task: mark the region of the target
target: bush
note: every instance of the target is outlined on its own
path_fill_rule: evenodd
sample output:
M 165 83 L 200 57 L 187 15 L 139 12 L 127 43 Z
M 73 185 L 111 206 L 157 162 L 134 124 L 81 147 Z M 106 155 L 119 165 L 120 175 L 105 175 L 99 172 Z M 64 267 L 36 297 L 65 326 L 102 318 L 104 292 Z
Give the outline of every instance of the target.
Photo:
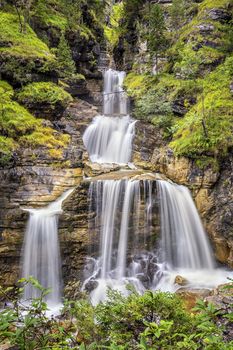
M 33 300 L 31 304 L 23 305 L 14 295 L 22 296 L 23 288 L 19 287 L 13 291 L 11 287 L 6 290 L 0 289 L 1 295 L 11 300 L 13 307 L 7 307 L 0 312 L 0 341 L 2 345 L 5 341 L 17 346 L 22 350 L 49 349 L 58 349 L 95 350 L 99 349 L 128 350 L 178 349 L 185 350 L 228 350 L 232 348 L 233 342 L 224 341 L 223 336 L 224 329 L 217 324 L 219 312 L 212 304 L 207 304 L 200 300 L 193 313 L 187 311 L 178 295 L 169 293 L 146 291 L 143 295 L 139 295 L 130 288 L 131 294 L 127 297 L 123 297 L 118 291 L 108 290 L 108 301 L 101 303 L 94 308 L 86 298 L 75 301 L 66 301 L 61 316 L 57 318 L 49 318 L 46 313 L 47 306 L 43 299 L 50 291 L 45 289 L 32 277 L 28 280 L 23 279 L 19 282 L 25 284 L 30 283 L 40 291 L 40 297 Z M 226 314 L 226 318 L 230 320 L 230 314 Z

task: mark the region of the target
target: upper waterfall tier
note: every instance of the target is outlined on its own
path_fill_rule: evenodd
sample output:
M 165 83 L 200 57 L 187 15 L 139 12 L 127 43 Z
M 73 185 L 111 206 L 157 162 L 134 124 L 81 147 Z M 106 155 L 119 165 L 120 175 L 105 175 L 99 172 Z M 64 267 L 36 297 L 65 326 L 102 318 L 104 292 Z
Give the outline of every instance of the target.
M 125 77 L 125 72 L 121 72 L 110 69 L 104 73 L 104 83 L 103 114 L 109 116 L 118 115 L 128 115 L 128 100 L 126 95 L 123 89 L 123 81 Z
M 83 141 L 92 162 L 103 163 L 110 163 L 127 164 L 131 159 L 135 121 L 130 118 L 127 114 L 128 110 L 128 101 L 122 86 L 125 75 L 125 73 L 116 71 L 109 69 L 104 73 L 104 88 L 103 109 L 104 115 L 96 116 L 83 135 Z

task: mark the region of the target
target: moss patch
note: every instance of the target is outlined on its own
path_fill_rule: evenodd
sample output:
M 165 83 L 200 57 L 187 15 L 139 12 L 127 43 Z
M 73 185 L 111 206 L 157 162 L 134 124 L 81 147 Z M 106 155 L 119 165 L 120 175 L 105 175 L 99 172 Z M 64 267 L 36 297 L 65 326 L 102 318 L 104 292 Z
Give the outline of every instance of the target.
M 122 33 L 122 27 L 120 24 L 121 19 L 123 18 L 124 10 L 124 5 L 123 1 L 118 3 L 114 4 L 111 12 L 110 21 L 109 25 L 104 25 L 104 33 L 106 38 L 112 49 L 118 44 L 119 38 Z
M 72 101 L 71 95 L 55 84 L 50 82 L 40 82 L 36 83 L 33 83 L 26 86 L 17 94 L 17 99 L 22 103 L 28 106 L 39 104 L 49 104 L 53 109 L 58 104 L 64 108 Z
M 3 89 L 0 100 L 0 135 L 1 133 L 0 142 L 0 165 L 5 165 L 10 161 L 14 151 L 16 151 L 21 147 L 25 147 L 25 146 L 34 148 L 41 146 L 50 153 L 53 148 L 53 158 L 57 153 L 60 159 L 62 150 L 66 147 L 69 141 L 69 136 L 65 134 L 60 134 L 51 128 L 43 126 L 43 120 L 35 118 L 30 112 L 18 103 L 12 100 L 13 90 L 9 84 L 3 81 L 0 81 L 0 93 Z
M 225 63 L 221 65 L 212 73 L 207 76 L 199 83 L 203 85 L 203 94 L 199 94 L 197 103 L 194 105 L 186 115 L 184 119 L 175 124 L 174 129 L 174 141 L 172 141 L 170 145 L 175 151 L 177 155 L 193 156 L 207 154 L 220 156 L 227 152 L 228 148 L 233 145 L 233 101 L 231 92 L 229 87 L 233 72 L 233 56 L 226 59 Z
M 40 40 L 29 25 L 26 26 L 26 33 L 21 33 L 19 29 L 19 21 L 17 16 L 10 13 L 0 12 L 0 43 L 1 41 L 0 53 L 5 55 L 9 54 L 12 56 L 32 58 L 42 58 L 46 60 L 54 60 L 54 56 L 51 54 L 47 45 Z

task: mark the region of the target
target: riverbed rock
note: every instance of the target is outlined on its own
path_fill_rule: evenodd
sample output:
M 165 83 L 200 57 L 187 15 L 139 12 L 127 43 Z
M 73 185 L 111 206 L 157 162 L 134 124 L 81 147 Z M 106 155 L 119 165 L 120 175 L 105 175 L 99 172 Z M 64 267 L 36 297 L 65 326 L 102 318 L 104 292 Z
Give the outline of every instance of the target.
M 185 278 L 179 275 L 178 274 L 175 278 L 174 283 L 180 285 L 180 286 L 184 286 L 188 284 L 188 280 Z
M 211 294 L 211 290 L 209 289 L 197 289 L 185 287 L 180 287 L 176 292 L 184 301 L 186 306 L 188 310 L 191 310 L 195 305 L 198 299 L 203 299 L 210 295 Z

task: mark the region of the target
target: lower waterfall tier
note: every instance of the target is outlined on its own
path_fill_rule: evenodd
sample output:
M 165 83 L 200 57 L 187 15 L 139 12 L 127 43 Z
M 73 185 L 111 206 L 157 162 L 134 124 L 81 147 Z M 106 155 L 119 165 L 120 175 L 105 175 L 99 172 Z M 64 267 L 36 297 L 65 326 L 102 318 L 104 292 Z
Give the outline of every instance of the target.
M 84 280 L 83 288 L 91 292 L 92 301 L 96 303 L 105 298 L 108 287 L 114 287 L 127 293 L 127 283 L 133 284 L 138 292 L 142 292 L 147 289 L 160 289 L 171 290 L 176 275 L 182 274 L 186 282 L 192 285 L 192 279 L 197 282 L 197 276 L 200 276 L 200 284 L 204 283 L 206 274 L 213 275 L 215 264 L 212 251 L 191 196 L 187 188 L 166 181 L 130 178 L 118 180 L 98 180 L 90 183 L 88 195 L 89 199 L 89 237 L 95 249 L 90 249 L 84 270 Z M 213 279 L 207 277 L 207 284 L 214 284 Z M 99 248 L 96 247 L 97 241 Z

